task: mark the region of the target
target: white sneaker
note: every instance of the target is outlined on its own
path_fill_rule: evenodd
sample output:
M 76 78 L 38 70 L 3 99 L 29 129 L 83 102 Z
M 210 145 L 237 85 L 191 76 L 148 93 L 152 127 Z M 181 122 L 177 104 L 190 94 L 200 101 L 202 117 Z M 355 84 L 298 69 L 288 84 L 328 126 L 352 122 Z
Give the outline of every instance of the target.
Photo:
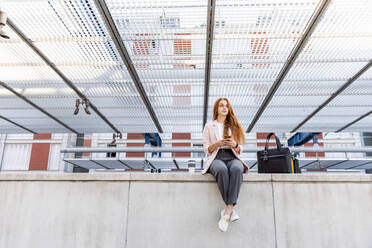
M 228 215 L 224 215 L 224 211 L 226 210 L 222 210 L 221 212 L 221 216 L 220 220 L 218 224 L 219 229 L 224 232 L 226 232 L 227 231 L 230 218 L 230 216 Z
M 240 219 L 240 218 L 236 211 L 233 209 L 230 220 L 230 222 L 236 221 L 236 220 Z

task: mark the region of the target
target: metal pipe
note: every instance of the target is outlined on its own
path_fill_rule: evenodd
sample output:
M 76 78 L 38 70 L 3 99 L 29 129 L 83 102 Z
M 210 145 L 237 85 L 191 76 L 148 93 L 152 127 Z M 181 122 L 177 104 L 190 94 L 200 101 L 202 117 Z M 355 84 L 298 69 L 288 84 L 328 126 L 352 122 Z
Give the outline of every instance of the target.
M 164 147 L 156 148 L 126 147 L 116 148 L 100 147 L 86 147 L 82 148 L 65 148 L 60 150 L 61 153 L 89 152 L 99 153 L 114 152 L 136 152 L 140 153 L 145 152 L 203 152 L 203 148 L 183 147 Z M 372 152 L 372 147 L 348 147 L 350 148 L 342 147 L 320 147 L 316 148 L 308 147 L 289 147 L 291 152 L 351 152 L 355 153 L 364 152 Z M 243 153 L 254 153 L 264 149 L 260 147 L 243 147 Z

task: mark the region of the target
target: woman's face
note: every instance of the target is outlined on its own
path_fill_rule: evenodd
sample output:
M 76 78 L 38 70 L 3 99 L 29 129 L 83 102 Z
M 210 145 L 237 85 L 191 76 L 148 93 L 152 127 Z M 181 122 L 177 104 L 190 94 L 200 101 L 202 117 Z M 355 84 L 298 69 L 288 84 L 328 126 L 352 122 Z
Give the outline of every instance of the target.
M 218 115 L 221 116 L 227 116 L 228 112 L 228 105 L 226 100 L 222 100 L 219 102 L 218 109 Z

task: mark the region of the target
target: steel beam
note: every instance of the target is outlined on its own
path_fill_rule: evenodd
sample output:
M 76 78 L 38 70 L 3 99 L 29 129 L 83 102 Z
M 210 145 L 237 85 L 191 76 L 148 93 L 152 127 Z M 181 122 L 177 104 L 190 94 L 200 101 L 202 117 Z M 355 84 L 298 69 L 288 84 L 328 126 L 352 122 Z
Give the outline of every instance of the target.
M 295 132 L 309 120 L 322 109 L 330 102 L 339 95 L 356 80 L 366 71 L 372 66 L 372 61 L 371 59 L 367 65 L 366 65 L 351 78 L 342 86 L 325 101 L 315 110 L 309 115 L 299 124 L 290 132 Z M 340 129 L 335 132 L 338 132 L 353 124 L 363 118 L 370 114 L 372 111 L 364 115 L 351 123 Z
M 310 20 L 302 37 L 296 45 L 289 56 L 287 62 L 281 70 L 278 76 L 269 91 L 259 109 L 255 115 L 246 132 L 249 133 L 253 128 L 261 116 L 268 105 L 287 74 L 293 65 L 295 61 L 301 52 L 306 43 L 310 37 L 313 31 L 319 22 L 321 16 L 325 11 L 330 1 L 331 0 L 323 0 L 315 11 Z
M 83 100 L 88 100 L 91 109 L 105 122 L 117 133 L 120 133 L 120 131 L 101 113 L 97 108 L 71 81 L 57 68 L 55 64 L 50 61 L 38 48 L 34 45 L 32 40 L 26 37 L 26 35 L 13 23 L 11 19 L 8 18 L 7 21 L 8 26 L 34 51 L 52 70 L 56 72 L 61 79 Z M 75 105 L 75 102 L 70 104 Z
M 207 22 L 206 46 L 206 53 L 205 72 L 204 93 L 204 103 L 203 120 L 203 124 L 202 129 L 203 129 L 205 125 L 207 120 L 208 110 L 209 88 L 210 82 L 210 78 L 212 54 L 213 39 L 215 15 L 215 0 L 208 0 Z
M 0 118 L 8 122 L 21 128 L 25 130 L 34 134 L 36 134 L 38 133 L 25 127 L 13 121 L 12 121 L 9 119 L 1 115 L 0 114 Z
M 28 99 L 24 96 L 16 91 L 12 88 L 3 82 L 0 81 L 0 85 L 10 91 L 18 97 L 20 98 L 35 108 L 49 117 L 63 126 L 72 132 L 77 134 L 78 132 L 64 123 L 48 112 Z
M 341 128 L 337 130 L 336 129 L 336 133 L 341 131 L 345 129 L 359 121 L 364 118 L 368 116 L 372 113 L 372 111 L 370 111 L 365 114 L 361 116 L 355 120 L 349 123 Z
M 163 133 L 161 126 L 153 108 L 146 93 L 138 75 L 134 65 L 124 44 L 118 31 L 114 21 L 106 4 L 104 0 L 95 0 L 98 9 L 102 16 L 111 35 L 113 41 L 118 51 L 121 58 L 126 66 L 139 94 L 149 113 L 159 133 Z

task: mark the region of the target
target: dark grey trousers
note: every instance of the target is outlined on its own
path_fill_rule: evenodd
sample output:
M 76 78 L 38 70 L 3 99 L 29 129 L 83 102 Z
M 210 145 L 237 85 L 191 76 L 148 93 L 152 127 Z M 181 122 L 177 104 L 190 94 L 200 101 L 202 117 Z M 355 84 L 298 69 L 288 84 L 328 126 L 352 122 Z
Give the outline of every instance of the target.
M 208 170 L 216 179 L 220 193 L 226 205 L 229 204 L 233 204 L 235 207 L 240 189 L 243 179 L 243 172 L 244 168 L 242 162 L 236 158 L 231 149 L 220 149 Z

